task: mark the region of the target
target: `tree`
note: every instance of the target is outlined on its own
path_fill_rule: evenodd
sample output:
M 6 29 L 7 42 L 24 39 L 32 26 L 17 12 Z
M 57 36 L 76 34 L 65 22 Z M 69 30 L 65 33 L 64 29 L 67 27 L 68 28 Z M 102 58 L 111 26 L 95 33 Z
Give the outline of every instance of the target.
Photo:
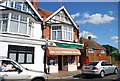
M 115 53 L 119 53 L 119 52 L 118 48 L 108 45 L 104 45 L 102 46 L 106 48 L 107 55 L 110 55 Z

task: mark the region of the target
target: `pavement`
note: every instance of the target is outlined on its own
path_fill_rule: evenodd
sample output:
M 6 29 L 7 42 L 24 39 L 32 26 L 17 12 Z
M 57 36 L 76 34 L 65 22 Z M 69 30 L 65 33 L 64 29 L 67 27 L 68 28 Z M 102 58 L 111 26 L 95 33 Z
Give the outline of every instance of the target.
M 71 72 L 65 71 L 66 72 L 62 71 L 64 72 L 55 73 L 47 74 L 48 75 L 48 79 L 60 79 L 73 78 L 73 76 L 80 74 L 81 74 L 81 70 L 76 70 L 78 71 L 69 71 Z

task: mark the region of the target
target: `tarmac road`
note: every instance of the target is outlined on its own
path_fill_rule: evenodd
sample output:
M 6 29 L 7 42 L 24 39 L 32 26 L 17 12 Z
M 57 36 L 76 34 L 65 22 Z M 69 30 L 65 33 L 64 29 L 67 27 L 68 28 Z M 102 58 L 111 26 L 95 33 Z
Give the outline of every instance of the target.
M 66 73 L 58 75 L 59 76 L 61 77 L 59 78 L 55 78 L 54 75 L 52 80 L 52 78 L 47 81 L 120 81 L 120 68 L 119 66 L 119 70 L 118 74 L 111 74 L 107 75 L 103 78 L 101 78 L 97 76 L 92 76 L 86 77 L 81 74 L 82 73 L 76 72 L 78 73 L 74 72 L 73 73 L 72 75 L 74 76 L 68 76 L 67 77 L 64 75 L 68 75 L 68 74 L 64 74 Z M 69 73 L 69 75 L 70 75 L 72 73 Z M 62 77 L 62 75 L 63 75 L 63 76 Z
M 72 77 L 70 77 L 63 79 L 51 79 L 47 81 L 119 81 L 120 81 L 120 79 L 118 80 L 118 73 L 117 75 L 113 74 L 106 75 L 104 78 L 100 78 L 97 76 L 93 76 L 85 77 L 80 74 L 76 75 Z

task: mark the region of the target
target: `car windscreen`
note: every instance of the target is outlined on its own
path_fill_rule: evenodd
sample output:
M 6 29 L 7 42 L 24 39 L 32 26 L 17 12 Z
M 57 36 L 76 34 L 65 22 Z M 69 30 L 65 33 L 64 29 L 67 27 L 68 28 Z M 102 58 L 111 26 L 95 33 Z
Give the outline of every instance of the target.
M 99 63 L 97 62 L 91 62 L 89 63 L 88 63 L 84 66 L 95 66 Z

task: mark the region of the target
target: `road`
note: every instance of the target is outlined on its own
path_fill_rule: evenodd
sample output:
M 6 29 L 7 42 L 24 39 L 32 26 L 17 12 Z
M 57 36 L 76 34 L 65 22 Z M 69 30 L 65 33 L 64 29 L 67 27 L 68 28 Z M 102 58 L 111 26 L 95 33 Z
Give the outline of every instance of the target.
M 69 77 L 65 79 L 55 79 L 51 80 L 53 79 L 49 80 L 50 81 L 120 81 L 120 80 L 115 80 L 117 79 L 119 75 L 117 74 L 118 75 L 112 74 L 107 75 L 103 78 L 99 78 L 98 76 L 93 76 L 85 77 L 80 74 L 78 75 L 76 75 L 72 77 Z

